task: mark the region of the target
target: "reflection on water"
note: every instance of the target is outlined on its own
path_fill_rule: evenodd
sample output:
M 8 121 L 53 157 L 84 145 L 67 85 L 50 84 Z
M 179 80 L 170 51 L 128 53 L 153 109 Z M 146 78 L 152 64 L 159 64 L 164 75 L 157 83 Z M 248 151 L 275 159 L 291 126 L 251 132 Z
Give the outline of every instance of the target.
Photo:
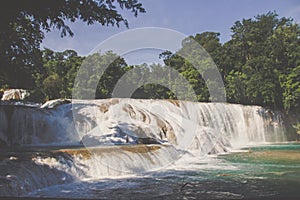
M 252 147 L 243 151 L 215 157 L 210 157 L 199 159 L 189 157 L 183 158 L 168 169 L 127 177 L 110 179 L 89 179 L 77 181 L 67 184 L 50 187 L 32 192 L 27 195 L 33 197 L 87 198 L 142 199 L 151 199 L 155 198 L 174 199 L 238 199 L 251 198 L 278 199 L 297 198 L 300 194 L 300 144 L 287 144 Z

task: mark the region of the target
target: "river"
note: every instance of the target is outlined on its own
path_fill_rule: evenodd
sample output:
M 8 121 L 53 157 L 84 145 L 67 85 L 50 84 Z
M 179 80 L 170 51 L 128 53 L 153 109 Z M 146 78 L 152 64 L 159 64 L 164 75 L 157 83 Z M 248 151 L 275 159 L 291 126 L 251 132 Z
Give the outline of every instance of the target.
M 257 106 L 246 106 L 222 103 L 198 103 L 179 101 L 153 100 L 110 99 L 71 102 L 63 101 L 52 101 L 42 105 L 0 105 L 0 138 L 3 144 L 0 150 L 0 197 L 54 198 L 105 199 L 200 199 L 233 199 L 262 198 L 266 199 L 283 198 L 297 198 L 300 194 L 298 188 L 300 184 L 300 144 L 289 142 L 280 114 Z

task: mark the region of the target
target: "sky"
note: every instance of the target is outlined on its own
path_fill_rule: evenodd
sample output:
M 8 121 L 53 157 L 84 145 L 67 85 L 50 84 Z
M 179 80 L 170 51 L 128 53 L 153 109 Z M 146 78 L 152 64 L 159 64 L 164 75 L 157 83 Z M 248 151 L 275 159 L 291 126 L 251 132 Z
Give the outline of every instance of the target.
M 281 17 L 292 17 L 296 22 L 300 23 L 300 0 L 187 0 L 139 0 L 143 5 L 147 13 L 140 13 L 136 19 L 133 14 L 126 10 L 120 12 L 129 22 L 129 30 L 122 23 L 119 28 L 115 27 L 104 27 L 99 24 L 95 24 L 89 26 L 80 21 L 69 24 L 74 33 L 73 37 L 67 36 L 61 39 L 59 31 L 54 30 L 45 34 L 45 38 L 40 48 L 49 48 L 55 51 L 63 51 L 67 49 L 72 49 L 78 52 L 79 55 L 87 55 L 99 44 L 111 37 L 119 33 L 137 28 L 152 27 L 167 28 L 181 33 L 188 36 L 207 31 L 219 32 L 221 41 L 223 43 L 229 40 L 231 35 L 230 29 L 236 21 L 253 17 L 259 14 L 265 14 L 269 11 L 275 11 Z

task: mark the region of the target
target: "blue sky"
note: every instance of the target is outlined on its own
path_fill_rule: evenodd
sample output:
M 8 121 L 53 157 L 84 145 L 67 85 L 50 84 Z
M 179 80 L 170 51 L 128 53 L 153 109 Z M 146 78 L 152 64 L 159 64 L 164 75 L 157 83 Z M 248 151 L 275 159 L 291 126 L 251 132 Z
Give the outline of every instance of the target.
M 187 35 L 194 35 L 206 31 L 221 32 L 221 42 L 225 42 L 229 40 L 231 34 L 230 29 L 233 25 L 235 21 L 245 18 L 251 18 L 259 14 L 263 14 L 269 11 L 276 11 L 280 17 L 292 17 L 296 22 L 300 23 L 300 0 L 204 0 L 151 0 L 140 0 L 147 12 L 141 14 L 136 18 L 128 11 L 122 11 L 122 15 L 129 20 L 129 29 L 148 27 L 157 27 L 173 29 Z M 68 37 L 61 38 L 58 31 L 54 31 L 47 33 L 41 47 L 45 47 L 57 51 L 63 51 L 67 49 L 72 49 L 76 51 L 81 55 L 88 55 L 97 45 L 115 34 L 128 30 L 123 24 L 120 28 L 114 27 L 104 27 L 98 24 L 88 26 L 81 22 L 76 22 L 69 25 L 75 34 L 73 37 Z

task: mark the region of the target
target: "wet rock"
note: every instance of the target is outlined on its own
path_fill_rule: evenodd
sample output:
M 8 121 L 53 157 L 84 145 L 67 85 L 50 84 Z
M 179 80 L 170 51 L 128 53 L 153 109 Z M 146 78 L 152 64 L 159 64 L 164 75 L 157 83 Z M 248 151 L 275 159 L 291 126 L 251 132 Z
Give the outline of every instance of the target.
M 161 144 L 161 142 L 154 138 L 137 138 L 137 143 L 140 144 Z

